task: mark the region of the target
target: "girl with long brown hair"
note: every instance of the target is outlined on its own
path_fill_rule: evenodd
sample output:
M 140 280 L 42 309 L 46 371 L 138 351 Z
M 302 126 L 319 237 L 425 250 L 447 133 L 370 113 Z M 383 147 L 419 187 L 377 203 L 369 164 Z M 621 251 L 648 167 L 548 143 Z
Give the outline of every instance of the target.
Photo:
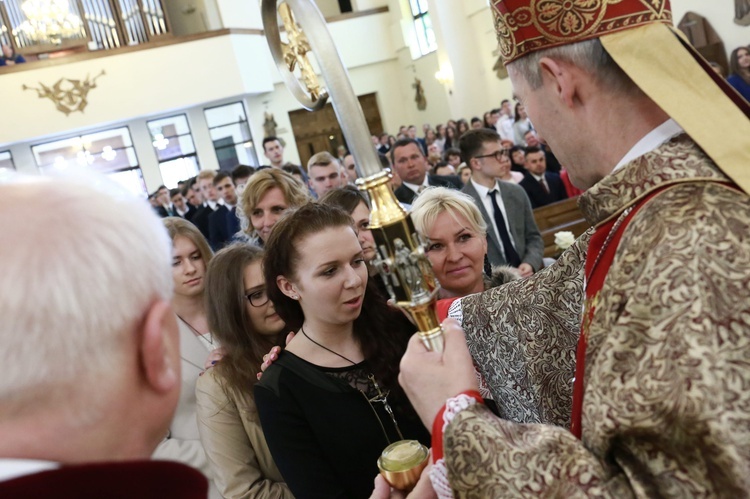
M 266 285 L 261 268 L 263 250 L 247 244 L 234 244 L 217 253 L 209 266 L 206 278 L 206 307 L 210 328 L 224 349 L 224 358 L 199 378 L 196 389 L 200 435 L 220 492 L 224 498 L 256 497 L 261 498 L 288 498 L 292 497 L 271 456 L 261 429 L 252 393 L 264 351 L 281 342 L 286 327 L 267 296 Z

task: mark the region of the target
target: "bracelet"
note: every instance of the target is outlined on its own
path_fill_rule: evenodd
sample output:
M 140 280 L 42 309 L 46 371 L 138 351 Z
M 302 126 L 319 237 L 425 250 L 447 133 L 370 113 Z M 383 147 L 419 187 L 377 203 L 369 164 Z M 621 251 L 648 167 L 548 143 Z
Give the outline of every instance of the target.
M 444 431 L 457 414 L 466 409 L 478 403 L 483 403 L 483 399 L 479 392 L 475 390 L 467 390 L 447 400 L 445 405 L 441 409 L 436 416 L 433 423 L 432 440 L 432 450 L 433 466 L 430 472 L 429 476 L 434 489 L 440 499 L 449 499 L 453 497 L 449 482 L 447 476 L 447 468 L 443 456 L 443 441 Z

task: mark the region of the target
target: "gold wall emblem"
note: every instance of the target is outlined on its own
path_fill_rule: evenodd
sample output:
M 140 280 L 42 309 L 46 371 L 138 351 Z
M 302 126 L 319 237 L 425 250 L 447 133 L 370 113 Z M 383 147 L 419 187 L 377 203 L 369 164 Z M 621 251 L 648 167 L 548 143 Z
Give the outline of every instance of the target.
M 92 79 L 88 74 L 85 80 L 61 78 L 53 85 L 49 86 L 39 82 L 39 87 L 31 87 L 26 85 L 22 85 L 22 90 L 35 90 L 39 98 L 49 98 L 55 105 L 56 109 L 68 116 L 72 112 L 83 112 L 88 105 L 87 96 L 90 90 L 96 87 L 96 80 L 106 73 L 103 69 L 98 75 Z

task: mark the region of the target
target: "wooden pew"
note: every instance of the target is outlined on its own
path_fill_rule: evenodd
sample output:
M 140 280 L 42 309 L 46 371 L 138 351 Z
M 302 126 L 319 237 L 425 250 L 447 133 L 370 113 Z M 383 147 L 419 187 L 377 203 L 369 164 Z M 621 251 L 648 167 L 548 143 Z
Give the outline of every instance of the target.
M 534 217 L 543 239 L 544 243 L 544 257 L 555 257 L 560 251 L 555 244 L 555 233 L 562 231 L 570 231 L 577 237 L 587 230 L 590 226 L 583 216 L 577 204 L 578 198 L 574 197 L 535 209 L 533 211 Z

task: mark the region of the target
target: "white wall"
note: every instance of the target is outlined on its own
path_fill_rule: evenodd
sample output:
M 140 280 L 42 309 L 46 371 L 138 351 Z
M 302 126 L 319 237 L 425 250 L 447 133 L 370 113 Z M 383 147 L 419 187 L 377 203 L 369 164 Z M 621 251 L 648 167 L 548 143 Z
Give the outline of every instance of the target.
M 701 15 L 707 19 L 723 40 L 728 57 L 732 50 L 740 46 L 750 46 L 750 27 L 734 24 L 734 2 L 730 0 L 671 0 L 673 16 L 675 25 L 679 24 L 683 16 L 690 11 Z

